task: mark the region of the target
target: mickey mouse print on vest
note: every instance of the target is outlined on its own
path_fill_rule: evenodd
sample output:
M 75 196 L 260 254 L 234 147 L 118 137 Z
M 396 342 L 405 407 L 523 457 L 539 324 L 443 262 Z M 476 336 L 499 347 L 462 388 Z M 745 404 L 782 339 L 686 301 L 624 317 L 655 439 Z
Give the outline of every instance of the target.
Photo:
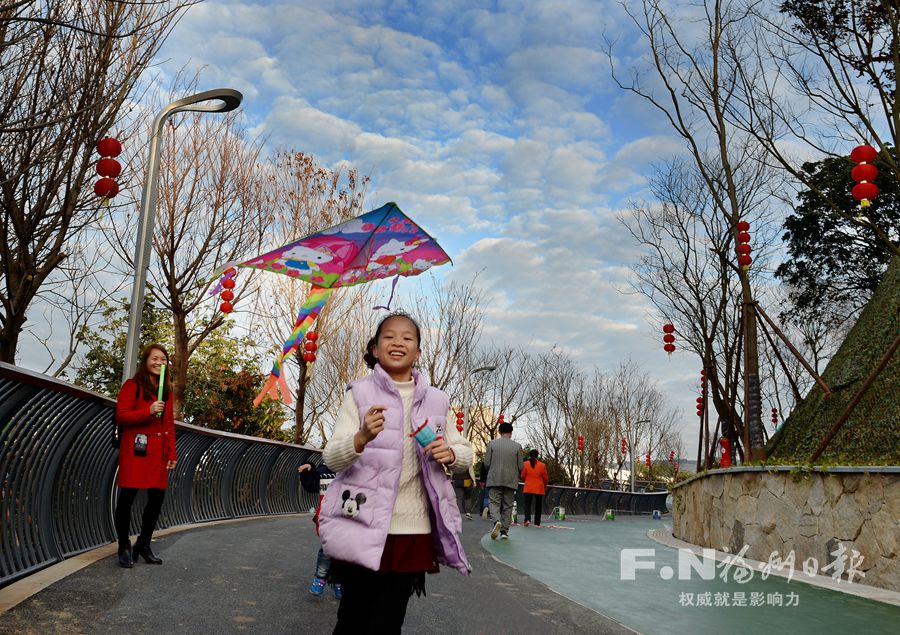
M 360 507 L 367 501 L 365 494 L 360 492 L 356 496 L 351 498 L 351 494 L 350 490 L 343 490 L 342 497 L 341 514 L 346 517 L 350 518 L 354 518 L 358 516 L 360 512 Z

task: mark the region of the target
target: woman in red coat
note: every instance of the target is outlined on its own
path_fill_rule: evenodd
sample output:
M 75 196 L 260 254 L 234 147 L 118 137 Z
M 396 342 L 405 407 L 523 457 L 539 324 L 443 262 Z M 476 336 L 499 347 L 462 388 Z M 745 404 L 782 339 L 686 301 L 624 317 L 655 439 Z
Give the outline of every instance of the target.
M 117 398 L 116 421 L 122 428 L 119 450 L 118 473 L 119 495 L 115 512 L 115 523 L 119 545 L 118 556 L 120 566 L 131 568 L 139 556 L 147 562 L 155 565 L 163 562 L 151 552 L 150 544 L 166 491 L 169 471 L 176 466 L 176 452 L 174 418 L 170 397 L 172 384 L 166 374 L 163 384 L 163 400 L 158 399 L 161 367 L 168 365 L 168 354 L 160 344 L 150 344 L 143 352 L 134 377 L 125 381 Z M 129 530 L 132 505 L 139 489 L 147 489 L 148 501 L 143 513 L 140 533 L 132 549 L 129 537 Z
M 520 476 L 524 483 L 524 526 L 530 526 L 532 503 L 534 506 L 535 527 L 541 525 L 542 500 L 548 483 L 548 475 L 545 464 L 537 460 L 538 451 L 534 448 L 529 455 L 529 460 L 525 462 Z

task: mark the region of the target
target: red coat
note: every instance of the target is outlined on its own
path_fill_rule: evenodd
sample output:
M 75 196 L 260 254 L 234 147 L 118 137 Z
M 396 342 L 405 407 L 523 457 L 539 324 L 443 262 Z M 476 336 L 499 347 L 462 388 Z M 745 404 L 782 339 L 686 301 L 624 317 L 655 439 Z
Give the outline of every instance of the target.
M 150 405 L 156 400 L 146 396 L 143 390 L 136 390 L 137 382 L 133 379 L 127 379 L 117 397 L 116 416 L 117 423 L 123 427 L 119 450 L 119 462 L 118 483 L 119 487 L 167 489 L 168 479 L 167 461 L 176 460 L 176 450 L 174 420 L 171 399 L 167 400 L 162 418 L 150 414 Z M 134 451 L 135 434 L 147 434 L 147 456 L 135 456 Z
M 523 493 L 544 495 L 548 481 L 548 475 L 545 463 L 536 460 L 533 468 L 530 459 L 526 459 L 520 476 L 524 483 Z

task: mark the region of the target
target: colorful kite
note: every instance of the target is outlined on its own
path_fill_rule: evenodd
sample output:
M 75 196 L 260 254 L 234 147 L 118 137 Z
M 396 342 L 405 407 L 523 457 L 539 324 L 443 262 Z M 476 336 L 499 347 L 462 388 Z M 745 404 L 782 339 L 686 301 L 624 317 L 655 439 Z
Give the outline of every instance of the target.
M 355 285 L 391 276 L 415 276 L 433 267 L 450 262 L 450 258 L 437 242 L 399 209 L 395 203 L 388 203 L 379 208 L 251 259 L 229 265 L 236 267 L 250 267 L 287 275 L 314 285 L 299 312 L 292 333 L 286 340 L 263 389 L 253 403 L 258 404 L 266 394 L 277 400 L 279 389 L 286 404 L 291 402 L 290 392 L 282 376 L 283 362 L 297 347 L 323 308 L 335 288 Z M 221 281 L 211 293 L 216 295 L 221 289 Z

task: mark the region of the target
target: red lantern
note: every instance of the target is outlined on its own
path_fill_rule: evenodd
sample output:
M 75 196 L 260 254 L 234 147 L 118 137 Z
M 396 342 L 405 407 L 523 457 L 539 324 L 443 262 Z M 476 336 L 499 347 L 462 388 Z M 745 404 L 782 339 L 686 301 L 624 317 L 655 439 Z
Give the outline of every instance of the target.
M 234 298 L 234 294 L 233 292 L 229 290 L 224 290 L 220 295 L 221 299 L 225 301 L 231 302 Z
M 506 422 L 505 421 L 505 415 L 502 413 L 501 413 L 498 418 L 498 424 Z
M 743 232 L 739 232 L 737 239 L 739 243 L 746 243 L 750 242 L 751 238 L 751 236 L 748 232 L 742 231 Z
M 583 452 L 584 450 L 584 437 L 580 435 L 577 438 L 577 447 L 579 452 Z
M 669 323 L 670 324 L 667 324 L 663 325 L 663 329 L 662 329 L 664 333 L 669 334 L 674 333 L 675 329 L 674 325 Z
M 121 165 L 115 159 L 109 158 L 101 158 L 96 165 L 96 172 L 103 177 L 116 178 L 121 172 Z
M 111 137 L 107 137 L 97 142 L 96 147 L 97 152 L 103 157 L 116 157 L 121 153 L 122 147 L 120 142 L 116 139 Z
M 114 179 L 105 177 L 100 179 L 95 183 L 94 190 L 95 194 L 103 199 L 109 199 L 115 197 L 119 191 L 119 186 Z
M 670 354 L 674 352 L 676 349 L 675 345 L 670 343 L 668 343 L 664 345 L 664 351 Z
M 221 303 L 220 308 L 221 312 L 227 314 L 233 311 L 233 306 L 231 302 L 226 301 Z
M 651 454 L 649 451 L 646 456 L 646 465 L 649 469 L 651 466 Z
M 307 340 L 315 342 L 318 338 L 319 337 L 318 333 L 314 331 L 311 331 L 306 334 L 306 338 Z
M 316 361 L 316 356 L 314 352 L 305 352 L 303 355 L 303 360 L 308 363 L 311 363 Z
M 752 262 L 752 257 L 746 254 L 741 254 L 738 259 L 738 264 L 743 267 L 748 267 Z
M 853 161 L 857 163 L 871 163 L 877 158 L 878 153 L 871 145 L 863 144 L 853 149 L 850 156 Z
M 309 352 L 315 352 L 317 349 L 317 344 L 314 342 L 310 341 L 306 341 L 304 345 L 304 349 Z
M 459 422 L 457 422 L 456 427 L 459 433 L 462 433 L 464 429 L 464 424 Z
M 868 206 L 869 202 L 879 194 L 879 188 L 874 183 L 868 182 L 862 182 L 854 186 L 851 191 L 853 198 L 860 202 L 863 207 Z
M 698 397 L 696 400 L 696 402 L 700 405 L 701 405 L 705 402 L 704 401 L 703 397 Z
M 859 182 L 868 181 L 873 181 L 879 174 L 877 167 L 870 163 L 863 163 L 858 165 L 851 170 L 851 178 L 855 181 Z
M 669 460 L 670 464 L 674 464 L 674 459 L 675 455 L 674 451 L 671 451 L 669 455 Z
M 665 334 L 663 338 L 664 343 L 674 343 L 675 341 L 675 336 L 672 334 Z
M 624 456 L 627 452 L 627 443 L 625 438 L 623 437 L 621 440 L 621 452 Z
M 772 419 L 773 426 L 777 425 L 778 421 L 778 409 L 773 407 L 771 413 L 772 411 L 771 421 Z
M 749 231 L 750 227 L 750 226 L 749 222 L 742 220 L 737 223 L 737 229 L 741 232 L 745 232 Z
M 752 248 L 750 244 L 746 243 L 741 243 L 736 246 L 736 252 L 740 254 L 749 254 L 752 252 Z
M 227 278 L 222 281 L 222 287 L 229 290 L 234 288 L 235 286 L 235 281 L 231 278 Z

